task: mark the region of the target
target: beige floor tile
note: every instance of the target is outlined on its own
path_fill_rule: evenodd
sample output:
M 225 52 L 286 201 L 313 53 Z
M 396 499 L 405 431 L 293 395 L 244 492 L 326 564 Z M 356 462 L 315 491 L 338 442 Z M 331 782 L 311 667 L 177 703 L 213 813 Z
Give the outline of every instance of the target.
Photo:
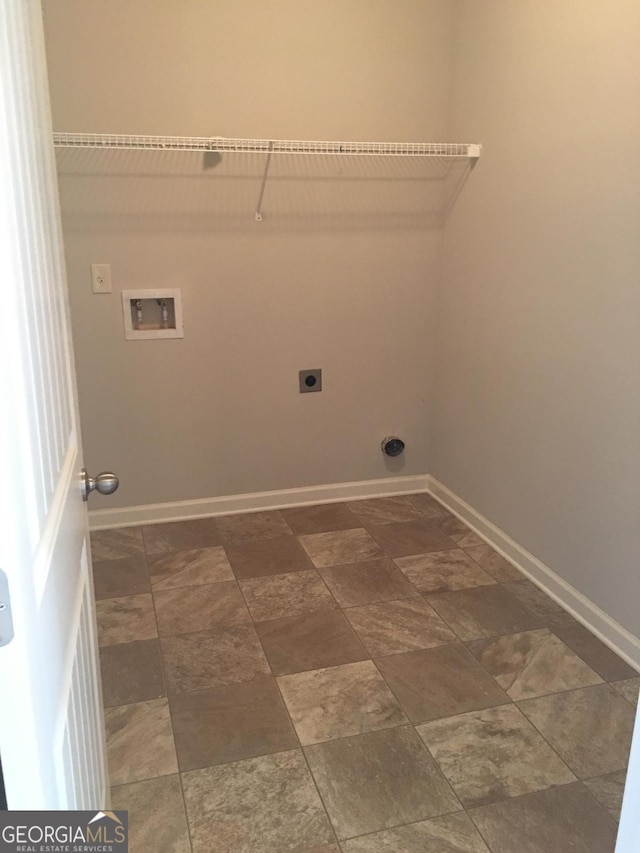
M 158 636 L 153 601 L 150 593 L 120 598 L 107 599 L 96 602 L 96 608 L 98 631 L 99 645 L 104 646 L 156 638 Z
M 421 493 L 408 496 L 413 504 L 421 510 L 426 517 L 431 519 L 436 518 L 444 518 L 453 517 L 451 513 L 440 503 L 430 495 L 426 493 Z
M 145 593 L 150 591 L 150 585 L 146 562 L 144 554 L 137 554 L 129 557 L 99 561 L 93 560 L 94 593 L 96 600 L 111 598 L 116 598 Z
M 245 543 L 254 539 L 262 539 L 275 538 L 285 535 L 292 535 L 292 532 L 283 515 L 280 511 L 270 511 L 266 512 L 256 512 L 217 517 L 217 525 L 222 537 L 223 544 L 228 545 Z
M 134 555 L 144 554 L 144 547 L 141 528 L 135 527 L 128 527 L 110 530 L 92 531 L 90 538 L 92 558 L 97 561 L 125 558 Z
M 490 586 L 475 587 L 436 595 L 428 595 L 427 599 L 437 612 L 449 625 L 463 642 L 482 638 L 509 634 L 543 627 L 544 621 L 534 615 L 504 589 L 502 585 L 495 584 Z
M 344 607 L 350 607 L 383 601 L 387 601 L 419 595 L 418 591 L 414 588 L 390 558 L 385 558 L 352 564 L 324 567 L 319 570 L 327 585 L 340 605 Z
M 305 754 L 337 835 L 340 840 L 459 810 L 459 803 L 411 726 L 407 726 L 342 739 L 305 748 Z
M 523 574 L 504 558 L 488 545 L 484 544 L 483 545 L 465 546 L 466 553 L 498 582 L 502 583 L 515 582 L 524 579 Z
M 626 770 L 621 770 L 606 775 L 594 778 L 589 780 L 585 780 L 584 784 L 596 799 L 617 822 L 619 819 L 621 810 L 626 778 Z
M 574 775 L 515 705 L 505 705 L 430 722 L 418 726 L 417 731 L 465 807 L 473 807 L 575 781 Z
M 179 775 L 172 775 L 114 787 L 111 792 L 113 810 L 128 810 L 129 846 L 131 853 L 191 853 L 191 848 Z
M 334 841 L 334 836 L 302 753 L 296 749 L 286 752 L 254 758 L 183 774 L 183 784 L 194 853 L 282 853 L 313 848 Z
M 356 529 L 300 536 L 299 540 L 316 568 L 344 564 L 349 564 L 376 559 L 383 556 L 382 552 L 379 547 L 368 532 L 361 528 Z
M 295 536 L 285 535 L 263 539 L 256 538 L 229 544 L 226 547 L 228 557 L 236 577 L 242 579 L 296 572 L 311 569 L 313 565 Z
M 159 698 L 165 695 L 163 672 L 159 640 L 153 639 L 143 641 L 107 646 L 100 649 L 100 665 L 102 678 L 103 700 L 105 708 Z
M 227 627 L 249 623 L 250 616 L 239 588 L 235 581 L 230 581 L 198 586 L 159 591 L 154 593 L 154 600 L 160 636 L 183 634 L 212 629 L 218 627 Z
M 520 702 L 519 706 L 526 715 L 560 756 L 580 779 L 590 778 L 623 769 L 627 764 L 635 716 L 634 709 L 609 684 L 602 684 Z
M 420 597 L 414 597 L 346 609 L 344 613 L 371 656 L 379 657 L 457 642 L 456 636 L 437 615 L 426 601 Z
M 441 552 L 397 558 L 395 562 L 412 584 L 423 594 L 433 594 L 484 585 L 492 585 L 497 582 L 475 562 L 461 548 Z
M 638 677 L 638 673 L 582 625 L 575 621 L 569 624 L 552 628 L 555 634 L 606 681 L 616 681 Z
M 336 609 L 338 605 L 316 569 L 291 573 L 251 578 L 239 581 L 240 587 L 252 617 L 257 622 L 293 616 L 325 609 Z
M 344 853 L 490 853 L 469 817 L 463 812 L 418 822 L 345 841 L 342 845 Z
M 147 555 L 153 555 L 176 551 L 198 549 L 221 545 L 221 538 L 215 518 L 203 518 L 177 522 L 168 522 L 144 526 L 142 529 L 145 548 Z
M 433 519 L 434 524 L 446 535 L 452 539 L 459 547 L 465 548 L 487 544 L 463 522 L 453 515 L 452 517 L 441 518 L 437 517 Z
M 207 548 L 186 550 L 159 555 L 148 558 L 149 573 L 152 587 L 156 591 L 200 585 L 224 581 L 234 580 L 234 575 L 223 547 L 218 546 Z
M 178 770 L 168 703 L 167 699 L 158 699 L 129 705 L 105 709 L 105 723 L 109 771 L 112 786 L 120 785 L 160 776 L 173 774 Z
M 404 724 L 407 720 L 395 698 L 371 661 L 365 661 L 313 671 L 283 676 L 277 679 L 282 694 L 301 743 L 305 745 Z
M 574 618 L 569 614 L 557 603 L 529 580 L 524 579 L 504 584 L 504 588 L 527 609 L 540 619 L 542 624 L 553 629 L 557 626 L 566 625 L 575 623 Z
M 362 500 L 348 503 L 348 508 L 359 518 L 363 525 L 377 525 L 391 523 L 405 522 L 424 519 L 424 515 L 407 496 L 399 496 L 383 498 Z
M 547 628 L 534 631 L 477 641 L 469 643 L 467 647 L 514 701 L 602 683 L 602 679 Z
M 638 703 L 640 687 L 640 678 L 632 678 L 627 680 L 610 682 L 611 684 L 616 690 L 621 695 L 635 707 L 637 707 Z
M 425 518 L 424 520 L 399 523 L 392 523 L 375 526 L 371 525 L 369 529 L 374 538 L 389 557 L 395 558 L 446 550 L 456 548 L 455 543 L 435 526 L 433 522 Z
M 282 510 L 282 514 L 291 529 L 296 535 L 329 532 L 360 527 L 361 523 L 349 510 L 344 503 L 334 503 L 305 507 L 299 507 Z

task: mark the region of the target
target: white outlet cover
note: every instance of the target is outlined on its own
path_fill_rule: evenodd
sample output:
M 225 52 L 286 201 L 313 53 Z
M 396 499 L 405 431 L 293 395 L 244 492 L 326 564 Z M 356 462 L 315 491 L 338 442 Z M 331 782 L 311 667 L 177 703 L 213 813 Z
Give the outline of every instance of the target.
M 109 264 L 91 264 L 91 273 L 93 293 L 99 294 L 110 293 L 112 292 L 111 272 Z

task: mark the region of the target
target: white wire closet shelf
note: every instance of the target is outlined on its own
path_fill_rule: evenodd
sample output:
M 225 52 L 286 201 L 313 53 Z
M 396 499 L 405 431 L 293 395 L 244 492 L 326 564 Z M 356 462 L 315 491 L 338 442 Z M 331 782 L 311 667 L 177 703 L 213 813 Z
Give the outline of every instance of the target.
M 81 149 L 135 151 L 194 152 L 217 154 L 264 155 L 263 168 L 255 214 L 256 221 L 262 221 L 262 204 L 273 156 L 294 155 L 312 155 L 327 156 L 331 159 L 343 157 L 354 158 L 365 157 L 373 161 L 411 158 L 405 161 L 430 163 L 444 171 L 456 163 L 467 164 L 468 169 L 472 169 L 481 154 L 482 145 L 469 143 L 386 142 L 253 139 L 231 138 L 114 134 L 68 133 L 57 132 L 53 134 L 54 146 L 60 149 Z

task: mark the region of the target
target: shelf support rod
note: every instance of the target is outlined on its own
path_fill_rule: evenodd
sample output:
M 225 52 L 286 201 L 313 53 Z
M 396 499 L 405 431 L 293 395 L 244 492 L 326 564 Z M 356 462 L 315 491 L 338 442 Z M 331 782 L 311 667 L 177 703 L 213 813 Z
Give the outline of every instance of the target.
M 269 141 L 269 151 L 267 155 L 263 177 L 256 208 L 255 219 L 258 223 L 262 221 L 262 204 L 272 156 L 273 150 L 273 141 Z

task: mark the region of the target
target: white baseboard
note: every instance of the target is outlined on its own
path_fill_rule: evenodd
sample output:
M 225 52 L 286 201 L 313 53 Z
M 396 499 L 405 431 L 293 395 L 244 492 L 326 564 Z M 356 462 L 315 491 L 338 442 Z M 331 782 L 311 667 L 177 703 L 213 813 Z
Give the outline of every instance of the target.
M 182 521 L 196 518 L 270 510 L 422 492 L 426 491 L 429 478 L 425 475 L 417 475 L 323 485 L 176 502 L 144 505 L 89 511 L 90 530 L 97 530 L 172 521 Z
M 447 509 L 463 521 L 478 535 L 608 646 L 634 668 L 640 671 L 640 639 L 632 634 L 552 570 L 432 476 L 427 475 L 427 491 Z

